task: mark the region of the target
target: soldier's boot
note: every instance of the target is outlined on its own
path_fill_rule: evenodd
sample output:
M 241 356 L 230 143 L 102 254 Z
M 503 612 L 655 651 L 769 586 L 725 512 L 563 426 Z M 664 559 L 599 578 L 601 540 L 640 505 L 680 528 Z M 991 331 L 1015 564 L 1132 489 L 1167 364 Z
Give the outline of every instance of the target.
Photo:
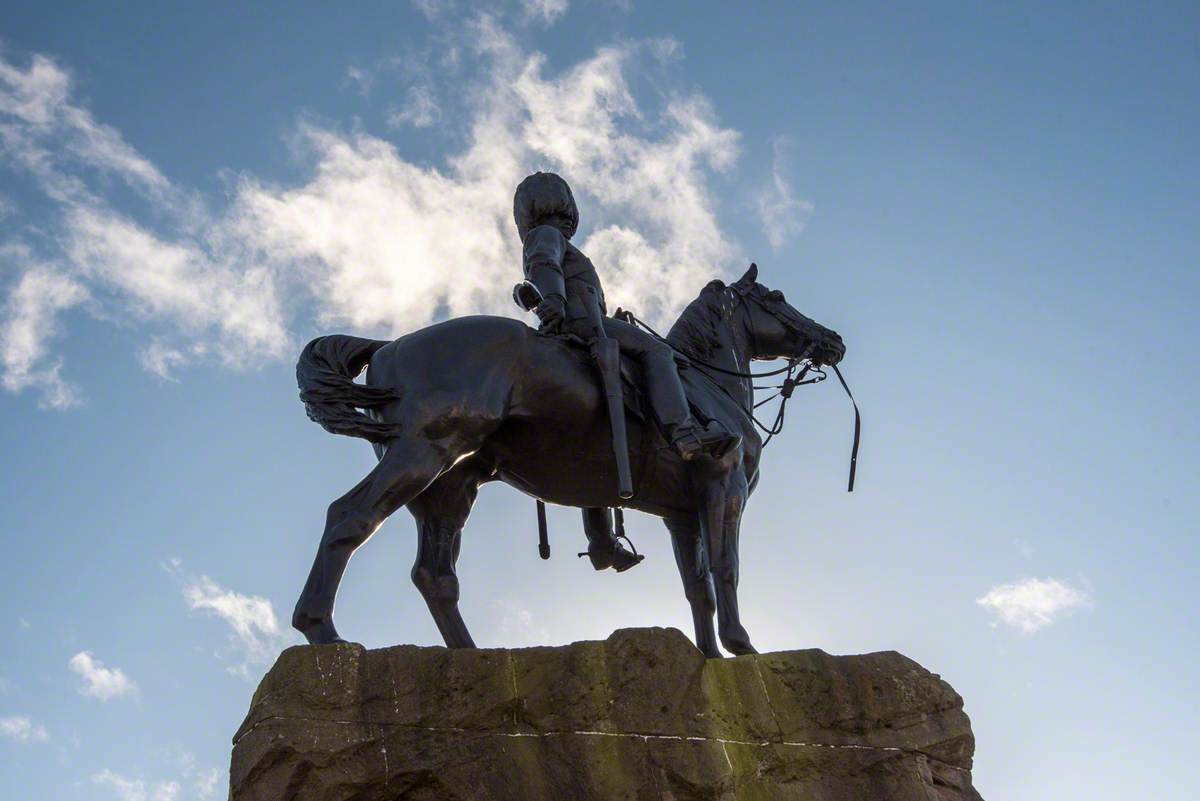
M 619 573 L 638 565 L 645 557 L 632 552 L 625 547 L 615 535 L 611 510 L 599 506 L 599 508 L 584 508 L 583 513 L 584 530 L 589 542 L 586 554 L 595 570 L 614 569 Z
M 676 426 L 671 433 L 672 446 L 686 462 L 704 456 L 719 459 L 742 445 L 742 437 L 726 430 L 713 420 L 707 427 L 701 428 L 695 421 Z
M 691 414 L 682 383 L 676 368 L 673 351 L 664 345 L 649 352 L 643 360 L 644 385 L 654 414 L 675 451 L 687 462 L 703 456 L 719 459 L 741 445 L 742 437 L 730 432 L 714 421 L 703 427 L 698 424 Z
M 612 568 L 619 572 L 623 572 L 639 564 L 645 557 L 641 555 L 635 555 L 616 539 L 606 540 L 597 539 L 589 542 L 587 554 L 595 571 Z

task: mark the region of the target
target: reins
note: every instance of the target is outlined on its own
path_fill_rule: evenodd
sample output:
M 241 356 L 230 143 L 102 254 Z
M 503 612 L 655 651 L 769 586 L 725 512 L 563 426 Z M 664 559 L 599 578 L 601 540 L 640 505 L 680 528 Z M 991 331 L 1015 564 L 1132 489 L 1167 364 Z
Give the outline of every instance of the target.
M 697 366 L 700 372 L 725 394 L 767 435 L 762 447 L 766 447 L 776 434 L 781 433 L 783 429 L 787 402 L 797 386 L 819 383 L 828 377 L 822 368 L 816 367 L 807 355 L 789 360 L 787 365 L 775 370 L 759 373 L 730 370 L 700 359 L 676 346 L 643 321 L 627 310 L 618 310 L 617 314 L 625 316 L 633 324 L 640 327 Z M 765 378 L 787 373 L 782 384 L 765 386 L 751 385 L 752 391 L 764 389 L 778 389 L 776 393 L 761 401 L 753 403 L 748 409 L 730 393 L 728 389 L 705 370 L 712 370 L 729 376 L 748 379 Z M 837 365 L 829 365 L 834 371 L 853 406 L 855 417 L 847 490 L 853 492 L 855 482 L 857 461 L 861 437 L 861 415 L 855 399 Z M 764 425 L 753 412 L 775 398 L 781 398 L 774 421 L 769 427 Z M 812 379 L 803 380 L 811 372 L 815 375 Z M 744 304 L 746 298 L 742 293 L 738 293 Z M 796 369 L 802 364 L 799 374 L 795 374 Z

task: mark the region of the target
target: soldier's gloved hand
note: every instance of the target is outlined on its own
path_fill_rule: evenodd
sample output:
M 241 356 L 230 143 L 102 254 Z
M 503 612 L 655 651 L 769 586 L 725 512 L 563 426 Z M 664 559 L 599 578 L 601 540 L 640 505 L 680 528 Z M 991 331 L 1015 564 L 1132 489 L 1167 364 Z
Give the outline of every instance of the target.
M 540 330 L 553 333 L 559 330 L 565 318 L 565 301 L 562 296 L 555 294 L 544 298 L 534 310 L 540 322 Z

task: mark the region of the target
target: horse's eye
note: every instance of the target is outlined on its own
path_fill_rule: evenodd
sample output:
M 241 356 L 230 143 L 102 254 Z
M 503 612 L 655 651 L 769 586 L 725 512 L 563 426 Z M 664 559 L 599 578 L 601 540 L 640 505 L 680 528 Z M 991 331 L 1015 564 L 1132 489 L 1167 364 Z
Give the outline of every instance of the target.
M 766 296 L 768 300 L 776 302 L 784 302 L 785 300 L 784 294 L 779 290 L 770 290 Z

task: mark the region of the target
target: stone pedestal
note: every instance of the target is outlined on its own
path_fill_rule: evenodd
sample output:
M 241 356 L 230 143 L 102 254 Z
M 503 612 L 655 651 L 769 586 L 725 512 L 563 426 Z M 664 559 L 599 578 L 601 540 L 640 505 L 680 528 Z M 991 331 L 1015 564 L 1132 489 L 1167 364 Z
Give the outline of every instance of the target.
M 603 642 L 580 642 L 560 647 L 464 650 L 409 646 L 370 650 L 353 644 L 288 648 L 262 681 L 234 741 L 231 771 L 232 801 L 397 801 L 557 801 L 794 799 L 808 801 L 979 801 L 970 779 L 974 740 L 961 698 L 946 682 L 897 652 L 834 657 L 816 649 L 707 661 L 680 631 L 658 628 L 619 630 Z

